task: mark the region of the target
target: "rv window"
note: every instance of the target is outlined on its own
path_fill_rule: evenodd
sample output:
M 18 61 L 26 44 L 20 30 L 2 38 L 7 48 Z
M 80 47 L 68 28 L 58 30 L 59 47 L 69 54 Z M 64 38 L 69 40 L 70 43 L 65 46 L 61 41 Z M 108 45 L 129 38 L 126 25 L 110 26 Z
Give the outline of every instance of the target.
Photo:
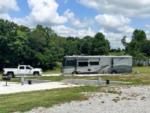
M 78 62 L 78 66 L 85 67 L 83 66 L 88 66 L 88 62 Z
M 90 62 L 90 65 L 99 65 L 99 62 Z
M 75 64 L 75 60 L 67 60 L 66 62 L 66 66 L 75 66 L 76 62 Z

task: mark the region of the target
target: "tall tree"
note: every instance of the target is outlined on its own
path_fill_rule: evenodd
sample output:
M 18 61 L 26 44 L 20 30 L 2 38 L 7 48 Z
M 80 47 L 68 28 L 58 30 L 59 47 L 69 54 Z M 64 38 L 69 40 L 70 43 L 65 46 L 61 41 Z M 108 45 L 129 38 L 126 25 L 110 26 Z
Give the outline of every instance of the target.
M 80 39 L 78 38 L 68 37 L 66 40 L 66 42 L 64 46 L 64 51 L 65 49 L 64 54 L 67 55 L 79 55 L 80 53 Z
M 136 58 L 141 59 L 145 59 L 146 57 L 150 57 L 149 50 L 149 48 L 148 50 L 150 44 L 146 37 L 146 33 L 142 30 L 135 29 L 133 33 L 131 42 L 126 44 L 125 49 L 126 53 L 131 55 Z
M 124 47 L 127 47 L 128 42 L 127 44 L 126 40 L 127 36 L 125 36 L 121 39 L 121 43 L 122 43 Z
M 81 48 L 81 53 L 85 55 L 91 55 L 92 47 L 93 37 L 87 36 L 85 36 L 81 41 L 81 46 L 80 50 Z
M 97 33 L 94 38 L 92 42 L 92 53 L 91 51 L 92 55 L 105 55 L 109 53 L 110 48 L 109 41 L 105 39 L 105 36 L 101 33 Z
M 146 36 L 146 34 L 143 30 L 135 29 L 132 36 L 132 41 L 143 41 L 147 39 Z
M 146 53 L 144 54 L 148 57 L 150 57 L 150 40 L 146 40 L 148 41 L 144 41 L 141 45 L 141 49 L 140 47 L 142 53 Z

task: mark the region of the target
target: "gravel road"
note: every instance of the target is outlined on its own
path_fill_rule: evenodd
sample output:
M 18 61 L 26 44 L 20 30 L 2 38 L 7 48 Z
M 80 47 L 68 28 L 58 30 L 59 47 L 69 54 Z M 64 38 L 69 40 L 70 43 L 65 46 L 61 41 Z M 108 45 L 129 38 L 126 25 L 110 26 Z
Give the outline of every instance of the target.
M 89 100 L 83 101 L 73 101 L 69 103 L 59 104 L 61 105 L 56 105 L 50 108 L 45 108 L 41 107 L 33 109 L 25 113 L 150 113 L 150 86 L 145 86 L 131 87 L 127 87 L 123 86 L 125 87 L 119 87 L 119 92 L 122 92 L 120 93 L 94 93 L 88 94 L 86 95 L 90 96 Z

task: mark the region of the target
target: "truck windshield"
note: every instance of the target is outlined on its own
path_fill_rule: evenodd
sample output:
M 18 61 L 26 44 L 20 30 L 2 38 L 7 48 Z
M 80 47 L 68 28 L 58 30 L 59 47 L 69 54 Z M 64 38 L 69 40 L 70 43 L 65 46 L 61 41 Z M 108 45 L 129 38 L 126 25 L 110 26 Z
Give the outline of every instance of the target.
M 31 67 L 27 66 L 26 69 L 31 69 Z

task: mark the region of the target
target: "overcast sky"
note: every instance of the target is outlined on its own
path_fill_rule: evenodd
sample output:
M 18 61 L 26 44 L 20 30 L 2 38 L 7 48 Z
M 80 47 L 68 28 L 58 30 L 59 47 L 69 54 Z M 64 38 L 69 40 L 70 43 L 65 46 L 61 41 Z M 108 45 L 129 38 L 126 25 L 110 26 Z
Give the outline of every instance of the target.
M 17 23 L 25 25 L 29 27 L 34 27 L 38 24 L 51 27 L 58 34 L 62 36 L 76 36 L 81 38 L 87 35 L 94 36 L 98 32 L 103 32 L 108 40 L 111 42 L 111 47 L 115 48 L 122 47 L 122 45 L 120 41 L 123 36 L 127 35 L 129 42 L 132 33 L 135 28 L 142 29 L 146 31 L 148 37 L 149 39 L 150 25 L 150 0 L 94 0 L 0 0 L 0 18 L 8 19 Z

